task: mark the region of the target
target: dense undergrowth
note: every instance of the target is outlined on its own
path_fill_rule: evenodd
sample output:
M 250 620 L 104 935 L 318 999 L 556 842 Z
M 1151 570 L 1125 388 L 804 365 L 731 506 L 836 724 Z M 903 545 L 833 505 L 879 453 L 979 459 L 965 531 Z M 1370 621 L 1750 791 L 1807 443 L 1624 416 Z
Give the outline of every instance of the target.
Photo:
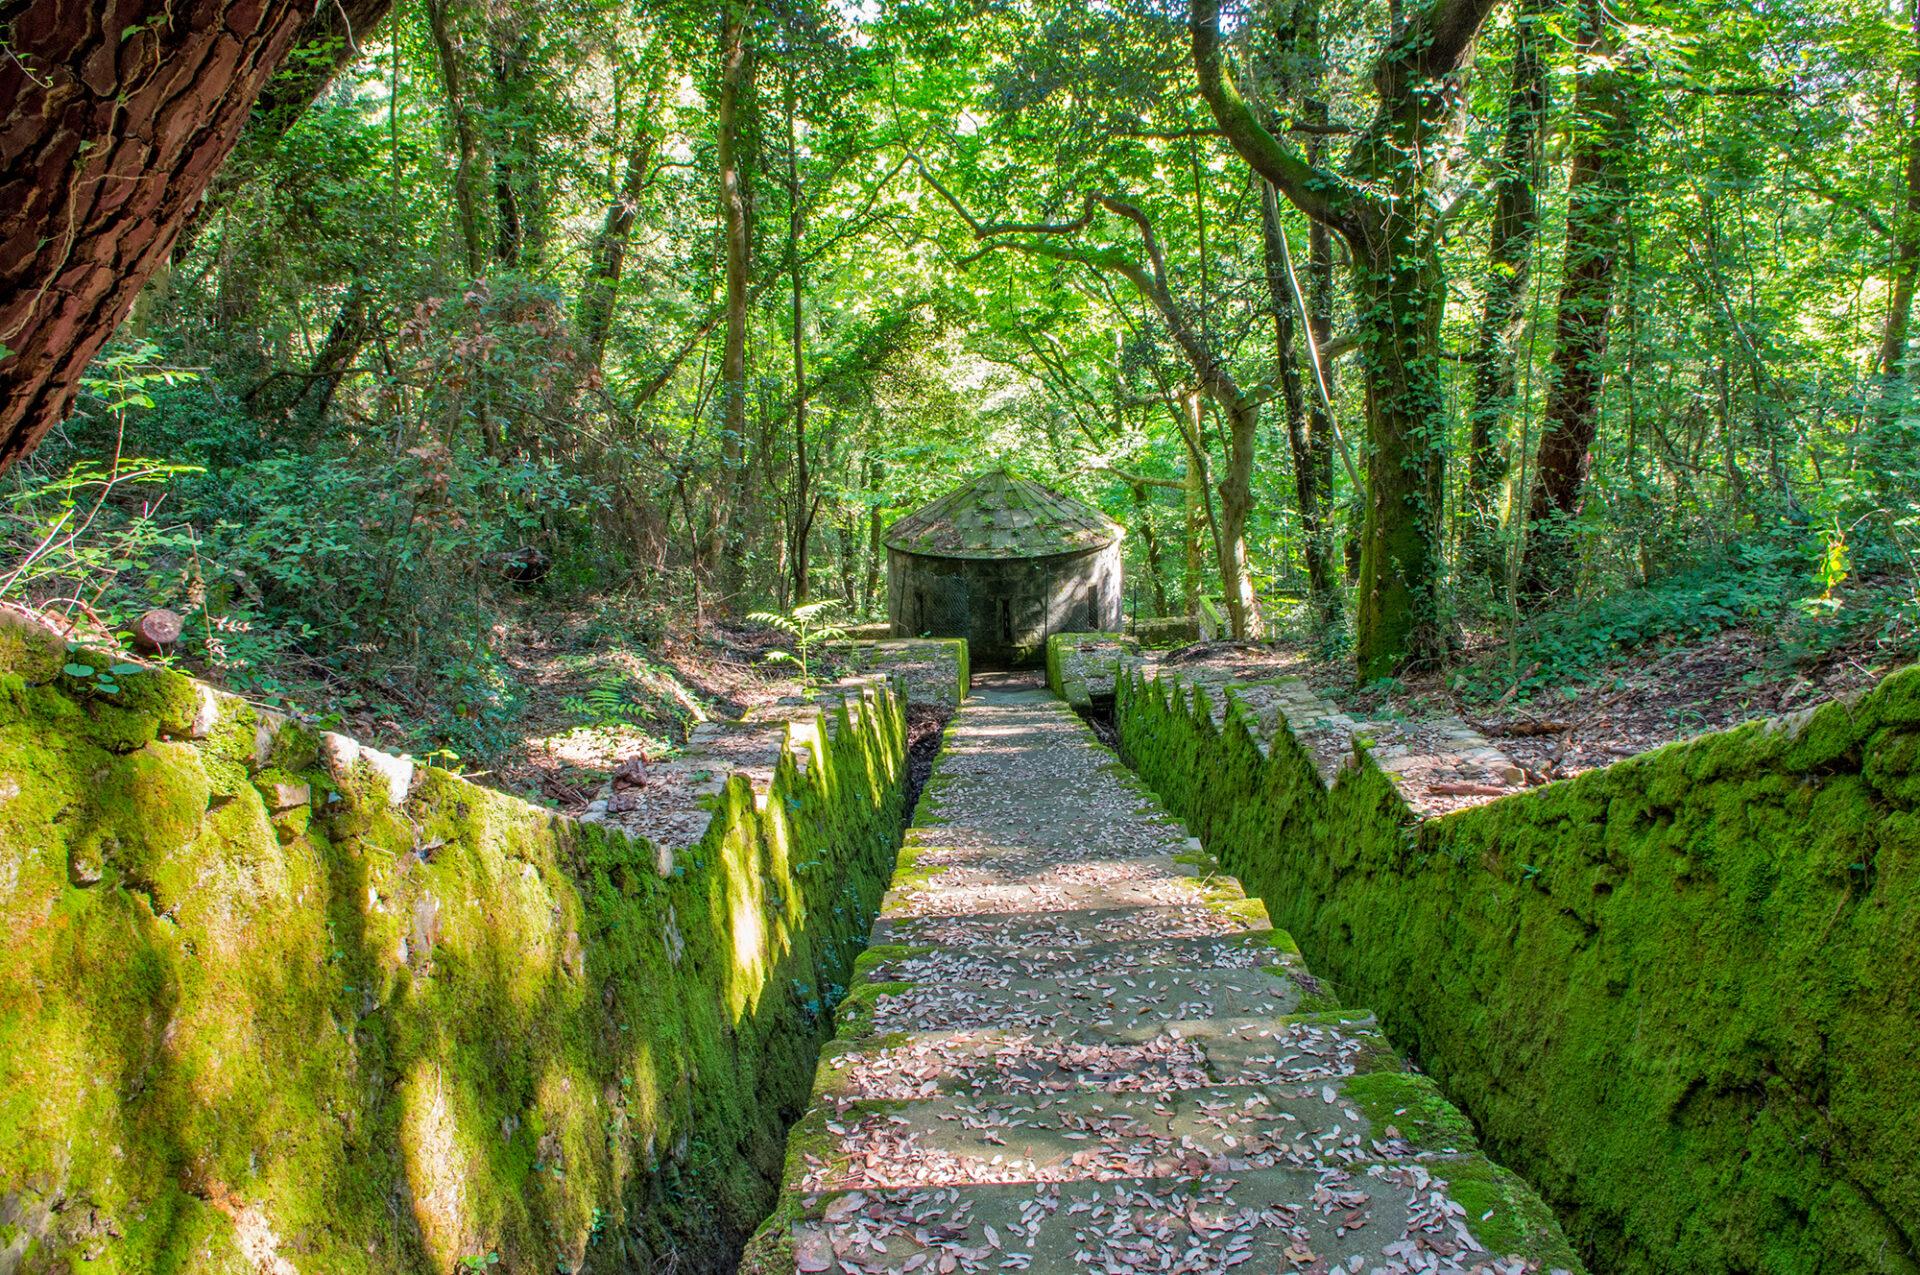
M 247 417 L 216 383 L 162 369 L 150 345 L 105 359 L 66 432 L 9 475 L 0 498 L 0 599 L 69 631 L 75 639 L 132 650 L 134 623 L 151 608 L 171 609 L 183 622 L 177 642 L 142 654 L 311 723 L 445 764 L 543 804 L 573 804 L 623 756 L 669 754 L 697 720 L 730 715 L 799 687 L 788 671 L 765 663 L 765 635 L 713 626 L 683 570 L 636 564 L 599 541 L 606 492 L 551 460 L 500 465 L 475 452 L 365 440 L 316 423 L 271 428 Z

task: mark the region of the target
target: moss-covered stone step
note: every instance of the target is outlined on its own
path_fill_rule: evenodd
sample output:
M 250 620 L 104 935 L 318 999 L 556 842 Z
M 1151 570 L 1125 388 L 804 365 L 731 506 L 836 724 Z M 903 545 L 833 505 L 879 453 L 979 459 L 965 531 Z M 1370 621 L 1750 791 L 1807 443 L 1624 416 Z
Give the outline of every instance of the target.
M 995 982 L 871 983 L 881 989 L 867 1005 L 862 1024 L 867 1032 L 881 1032 L 992 1027 L 1061 1033 L 1070 1029 L 1103 1032 L 1202 1020 L 1270 1021 L 1274 1015 L 1292 1013 L 1307 996 L 1281 969 L 1162 968 L 1130 974 L 1089 974 L 1071 981 L 1054 978 L 1010 978 Z
M 1248 969 L 1295 966 L 1299 960 L 1289 937 L 1271 930 L 1220 937 L 1195 937 L 1098 942 L 1070 948 L 1036 946 L 953 948 L 931 945 L 869 948 L 859 967 L 871 980 L 944 983 L 988 982 L 1019 977 L 1055 979 L 1068 982 L 1090 977 L 1121 975 L 1136 977 L 1161 969 Z
M 1162 906 L 1083 909 L 1056 913 L 983 913 L 974 915 L 882 916 L 872 933 L 875 945 L 949 945 L 970 949 L 985 945 L 1015 948 L 1089 949 L 1117 942 L 1233 937 L 1272 929 L 1259 900 L 1248 900 L 1236 906 Z
M 969 872 L 952 869 L 889 891 L 882 904 L 882 916 L 970 915 L 1027 911 L 1059 912 L 1102 909 L 1193 906 L 1242 901 L 1246 896 L 1234 879 L 1201 874 L 1167 855 L 1083 863 L 1058 871 L 1009 871 L 1005 880 L 984 879 L 1002 875 L 985 868 Z
M 1444 1173 L 1451 1165 L 1370 1165 L 1366 1171 L 1279 1169 L 1100 1182 L 990 1184 L 853 1192 L 821 1198 L 817 1213 L 792 1223 L 791 1245 L 797 1270 L 940 1271 L 1024 1270 L 1049 1275 L 1086 1272 L 1185 1271 L 1311 1272 L 1405 1270 L 1517 1272 L 1542 1269 L 1541 1260 L 1574 1266 L 1555 1230 L 1535 1229 L 1516 1235 L 1513 1256 L 1491 1250 Z
M 1185 1090 L 1217 1083 L 1315 1085 L 1367 1073 L 1404 1071 L 1404 1065 L 1367 1011 L 1340 1011 L 1269 1018 L 1212 1018 L 1174 1024 L 1144 1023 L 1099 1028 L 1068 1023 L 1055 1033 L 1023 1027 L 877 1032 L 870 1029 L 873 993 L 885 995 L 900 985 L 870 984 L 855 989 L 839 1040 L 825 1051 L 815 1098 L 846 1096 L 909 1100 L 957 1090 L 1041 1093 L 1089 1089 L 1113 1092 Z
M 1245 1085 L 1143 1093 L 1078 1091 L 1046 1094 L 945 1094 L 915 1102 L 850 1100 L 829 1105 L 818 1126 L 827 1136 L 804 1174 L 818 1186 L 864 1188 L 987 1182 L 1097 1180 L 1285 1168 L 1325 1169 L 1472 1157 L 1477 1149 L 1470 1129 L 1422 1076 L 1379 1074 L 1305 1086 Z

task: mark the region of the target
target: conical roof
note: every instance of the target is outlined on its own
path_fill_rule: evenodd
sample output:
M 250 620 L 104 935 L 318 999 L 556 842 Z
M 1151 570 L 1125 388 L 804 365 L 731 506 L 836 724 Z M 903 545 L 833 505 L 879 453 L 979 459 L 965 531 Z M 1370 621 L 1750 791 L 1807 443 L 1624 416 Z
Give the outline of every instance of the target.
M 1123 536 L 1123 530 L 1099 511 L 1036 482 L 1015 477 L 1003 469 L 985 471 L 966 484 L 891 524 L 884 540 L 889 547 L 914 555 L 956 558 L 1001 558 L 1034 557 L 1072 553 L 1106 546 Z

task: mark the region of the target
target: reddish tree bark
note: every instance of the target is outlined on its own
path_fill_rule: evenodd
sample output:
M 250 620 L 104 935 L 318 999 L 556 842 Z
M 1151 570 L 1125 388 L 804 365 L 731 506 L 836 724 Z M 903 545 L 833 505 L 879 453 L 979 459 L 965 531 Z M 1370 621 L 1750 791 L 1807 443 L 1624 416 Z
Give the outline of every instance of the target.
M 138 292 L 168 253 L 185 220 L 235 144 L 257 97 L 315 8 L 314 0 L 16 0 L 0 4 L 0 23 L 12 55 L 0 61 L 0 102 L 8 104 L 0 128 L 0 346 L 0 472 L 29 452 L 71 407 L 83 369 L 128 313 Z
M 329 0 L 318 7 L 300 30 L 291 48 L 298 51 L 261 91 L 248 124 L 249 144 L 281 138 L 344 69 L 358 59 L 362 47 L 376 32 L 392 6 L 394 0 Z

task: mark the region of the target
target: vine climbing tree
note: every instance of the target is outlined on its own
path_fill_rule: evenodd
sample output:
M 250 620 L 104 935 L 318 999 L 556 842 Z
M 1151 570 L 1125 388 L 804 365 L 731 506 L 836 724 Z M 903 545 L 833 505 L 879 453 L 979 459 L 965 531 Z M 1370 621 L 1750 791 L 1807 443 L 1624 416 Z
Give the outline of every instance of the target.
M 1192 55 L 1201 93 L 1235 151 L 1303 213 L 1342 235 L 1352 255 L 1368 427 L 1366 519 L 1355 608 L 1356 663 L 1363 679 L 1388 675 L 1408 665 L 1430 665 L 1444 658 L 1449 642 L 1440 593 L 1445 571 L 1441 530 L 1449 427 L 1440 380 L 1440 320 L 1446 295 L 1434 259 L 1439 235 L 1464 192 L 1453 187 L 1451 161 L 1466 99 L 1460 81 L 1476 36 L 1498 0 L 1440 0 L 1409 19 L 1385 44 L 1372 69 L 1377 102 L 1372 123 L 1353 141 L 1343 173 L 1310 162 L 1264 126 L 1232 80 L 1222 48 L 1219 0 L 1193 0 L 1190 13 Z

